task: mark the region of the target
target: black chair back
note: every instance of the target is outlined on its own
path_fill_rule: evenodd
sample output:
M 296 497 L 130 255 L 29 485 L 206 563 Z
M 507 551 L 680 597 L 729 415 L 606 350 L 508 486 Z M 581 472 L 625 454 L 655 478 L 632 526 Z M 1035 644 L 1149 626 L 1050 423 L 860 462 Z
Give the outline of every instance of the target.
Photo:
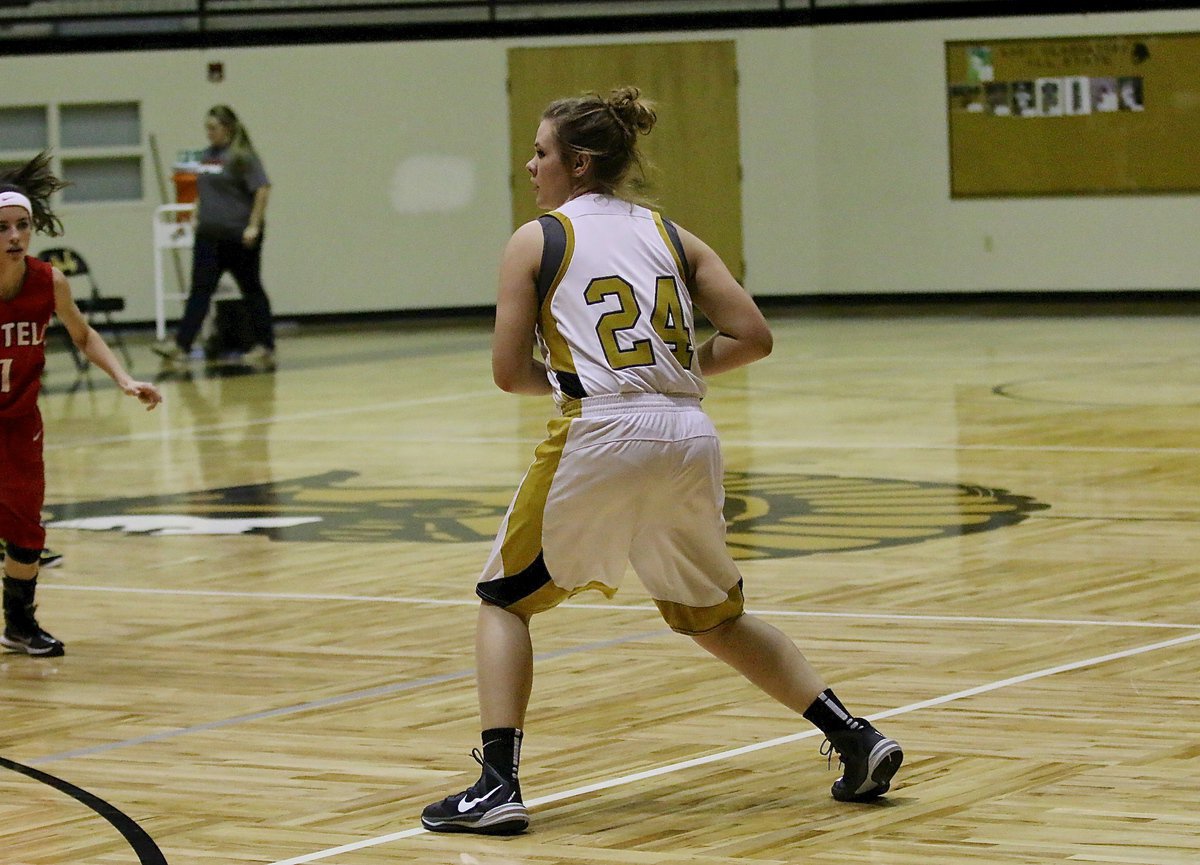
M 41 260 L 48 263 L 57 268 L 67 277 L 89 275 L 90 271 L 86 261 L 82 255 L 73 249 L 65 247 L 57 247 L 43 250 L 36 256 Z
M 89 289 L 87 296 L 75 296 L 76 307 L 85 315 L 89 324 L 95 326 L 100 316 L 111 332 L 111 345 L 123 355 L 127 366 L 132 366 L 132 361 L 112 314 L 123 311 L 125 307 L 124 296 L 103 296 L 86 260 L 78 251 L 67 247 L 56 247 L 42 250 L 36 257 L 61 271 L 66 278 L 83 277 Z M 63 334 L 76 366 L 77 372 L 84 373 L 88 367 L 88 360 L 80 354 L 69 334 L 64 328 Z

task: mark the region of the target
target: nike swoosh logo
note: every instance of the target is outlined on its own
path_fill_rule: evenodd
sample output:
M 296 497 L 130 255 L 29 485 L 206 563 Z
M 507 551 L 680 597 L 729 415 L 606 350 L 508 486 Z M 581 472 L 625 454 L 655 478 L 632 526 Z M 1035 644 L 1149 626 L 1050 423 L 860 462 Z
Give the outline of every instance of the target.
M 459 813 L 464 813 L 474 807 L 480 802 L 487 799 L 494 793 L 501 789 L 503 785 L 499 785 L 482 796 L 475 799 L 464 798 L 460 800 L 457 806 Z
M 32 440 L 33 441 L 37 441 L 42 437 L 43 431 L 44 430 L 39 430 L 35 435 Z

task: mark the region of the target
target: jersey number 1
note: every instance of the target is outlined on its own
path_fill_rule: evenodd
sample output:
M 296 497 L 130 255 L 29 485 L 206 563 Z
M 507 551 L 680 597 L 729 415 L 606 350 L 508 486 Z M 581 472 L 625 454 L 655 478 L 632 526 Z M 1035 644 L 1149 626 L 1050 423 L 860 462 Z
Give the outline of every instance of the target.
M 588 304 L 602 303 L 614 296 L 620 306 L 601 315 L 595 327 L 607 361 L 612 369 L 617 370 L 640 366 L 655 365 L 654 347 L 649 339 L 633 340 L 628 348 L 621 348 L 617 338 L 618 333 L 631 331 L 643 315 L 631 284 L 619 277 L 611 276 L 591 280 L 585 292 L 585 299 Z M 692 335 L 688 329 L 683 314 L 683 305 L 675 278 L 671 276 L 660 276 L 656 279 L 654 308 L 650 321 L 651 325 L 684 369 L 690 369 L 694 351 Z
M 9 392 L 11 386 L 10 371 L 12 363 L 11 359 L 0 360 L 0 393 L 5 393 Z

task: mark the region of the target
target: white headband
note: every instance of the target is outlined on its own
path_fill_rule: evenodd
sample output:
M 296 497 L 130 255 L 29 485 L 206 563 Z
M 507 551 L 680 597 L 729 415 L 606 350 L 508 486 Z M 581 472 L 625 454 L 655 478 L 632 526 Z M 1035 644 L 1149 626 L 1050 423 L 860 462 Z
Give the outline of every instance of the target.
M 32 217 L 32 208 L 30 200 L 26 196 L 19 192 L 13 191 L 0 192 L 0 207 L 13 206 L 23 207 Z

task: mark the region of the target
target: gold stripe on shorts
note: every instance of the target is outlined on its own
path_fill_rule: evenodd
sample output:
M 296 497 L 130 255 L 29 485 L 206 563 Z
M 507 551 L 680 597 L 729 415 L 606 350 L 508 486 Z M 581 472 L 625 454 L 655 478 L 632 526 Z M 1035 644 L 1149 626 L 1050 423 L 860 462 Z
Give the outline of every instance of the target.
M 548 421 L 548 437 L 536 448 L 534 461 L 520 487 L 512 505 L 501 550 L 504 574 L 508 576 L 518 574 L 533 564 L 542 550 L 543 518 L 549 491 L 560 464 L 571 421 L 561 417 Z
M 692 607 L 679 603 L 655 599 L 655 603 L 664 619 L 673 631 L 687 635 L 703 634 L 741 616 L 744 611 L 744 600 L 740 581 L 729 590 L 726 600 L 716 605 L 708 607 Z
M 537 613 L 549 610 L 571 597 L 584 591 L 593 590 L 599 591 L 610 599 L 616 594 L 616 589 L 598 581 L 592 581 L 585 585 L 571 590 L 563 589 L 550 581 L 526 597 L 510 605 L 506 609 L 516 614 L 527 617 Z

